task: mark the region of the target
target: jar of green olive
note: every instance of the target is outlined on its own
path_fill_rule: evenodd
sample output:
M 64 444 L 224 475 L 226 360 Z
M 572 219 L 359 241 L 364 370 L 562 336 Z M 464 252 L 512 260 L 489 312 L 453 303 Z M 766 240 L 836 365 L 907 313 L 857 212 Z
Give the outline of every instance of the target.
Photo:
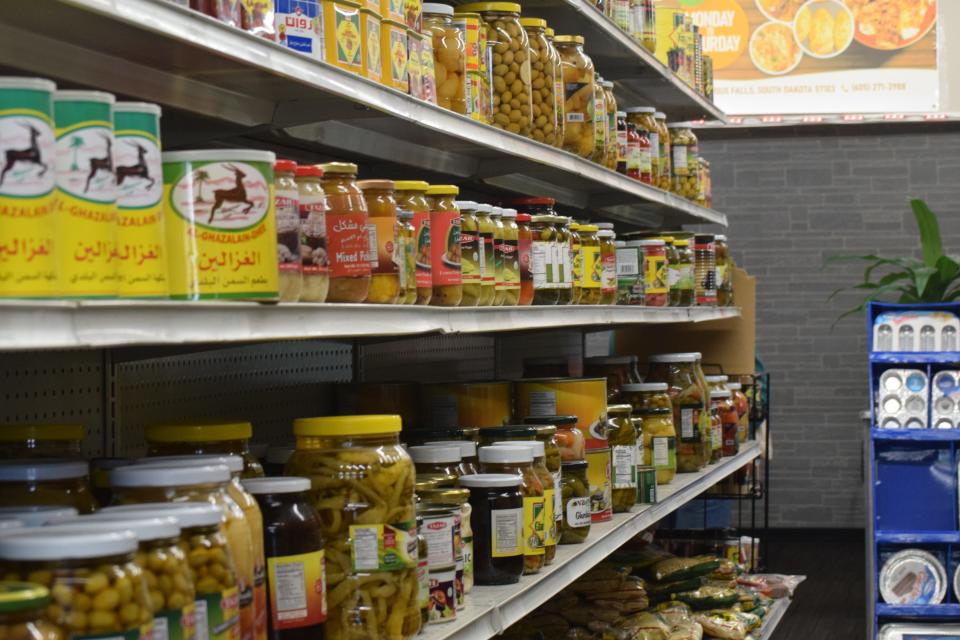
M 25 582 L 0 582 L 0 636 L 5 640 L 65 640 L 65 636 L 44 617 L 44 612 L 49 604 L 50 598 L 48 589 L 37 584 Z
M 646 382 L 644 383 L 629 383 L 621 385 L 620 390 L 622 400 L 632 405 L 634 412 L 643 409 L 671 409 L 672 406 L 667 384 L 662 382 Z
M 573 255 L 571 250 L 572 242 L 569 227 L 571 219 L 563 216 L 554 216 L 554 223 L 557 231 L 556 240 L 557 267 L 556 272 L 559 277 L 558 290 L 558 304 L 563 305 L 571 304 L 573 300 Z
M 534 215 L 531 219 L 531 227 L 533 238 L 531 249 L 531 269 L 534 291 L 533 305 L 557 305 L 560 299 L 560 284 L 559 271 L 562 267 L 562 263 L 557 258 L 558 233 L 555 224 L 555 216 L 549 215 Z
M 700 190 L 699 151 L 697 138 L 689 126 L 678 124 L 672 124 L 667 126 L 670 131 L 670 139 L 672 154 L 672 191 L 690 200 L 695 200 Z
M 588 463 L 584 460 L 571 460 L 562 462 L 562 481 L 561 486 L 562 508 L 563 513 L 560 540 L 560 544 L 577 544 L 585 542 L 589 534 L 591 522 L 591 511 L 589 482 L 587 476 Z

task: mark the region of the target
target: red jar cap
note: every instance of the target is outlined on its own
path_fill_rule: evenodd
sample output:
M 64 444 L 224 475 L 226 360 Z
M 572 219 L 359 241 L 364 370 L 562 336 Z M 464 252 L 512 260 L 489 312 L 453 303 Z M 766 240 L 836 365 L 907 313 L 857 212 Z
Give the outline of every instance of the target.
M 313 165 L 299 165 L 296 169 L 296 177 L 323 177 L 323 170 L 319 166 Z
M 526 198 L 518 198 L 510 201 L 511 205 L 530 206 L 554 206 L 556 202 L 554 198 L 546 197 L 528 197 Z
M 530 214 L 522 213 L 518 213 L 515 219 L 519 222 L 530 222 L 531 220 L 531 216 Z
M 275 171 L 286 172 L 295 172 L 297 169 L 297 164 L 294 160 L 280 159 L 275 162 L 274 169 Z

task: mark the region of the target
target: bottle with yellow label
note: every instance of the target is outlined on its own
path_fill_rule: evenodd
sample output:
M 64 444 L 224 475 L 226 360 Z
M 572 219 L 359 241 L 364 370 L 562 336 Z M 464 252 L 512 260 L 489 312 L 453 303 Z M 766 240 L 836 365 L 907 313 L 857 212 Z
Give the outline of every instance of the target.
M 580 245 L 578 253 L 580 266 L 580 273 L 581 277 L 579 282 L 580 294 L 578 304 L 587 305 L 593 305 L 600 304 L 602 292 L 602 268 L 600 243 L 597 235 L 600 229 L 595 225 L 578 225 L 578 233 Z

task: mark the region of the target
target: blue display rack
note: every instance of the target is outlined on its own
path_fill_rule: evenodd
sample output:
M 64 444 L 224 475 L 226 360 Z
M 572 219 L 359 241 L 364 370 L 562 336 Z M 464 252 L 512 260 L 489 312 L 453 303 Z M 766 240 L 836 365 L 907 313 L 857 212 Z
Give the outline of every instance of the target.
M 960 429 L 930 429 L 929 418 L 925 429 L 878 429 L 876 414 L 878 382 L 884 371 L 894 368 L 910 368 L 924 371 L 931 382 L 936 372 L 947 369 L 960 370 L 960 352 L 873 352 L 873 324 L 878 315 L 887 311 L 932 310 L 950 311 L 960 315 L 960 303 L 910 305 L 871 303 L 868 312 L 868 342 L 870 349 L 870 426 L 868 430 L 869 454 L 867 493 L 869 546 L 867 556 L 869 595 L 869 638 L 876 638 L 879 629 L 884 623 L 908 620 L 944 621 L 960 621 L 960 594 L 953 592 L 953 577 L 960 563 L 960 516 L 958 512 L 958 461 L 960 457 Z M 942 604 L 919 606 L 892 605 L 884 603 L 879 593 L 879 571 L 886 555 L 907 548 L 923 549 L 939 557 L 947 571 L 947 596 Z M 927 408 L 931 399 L 928 392 Z

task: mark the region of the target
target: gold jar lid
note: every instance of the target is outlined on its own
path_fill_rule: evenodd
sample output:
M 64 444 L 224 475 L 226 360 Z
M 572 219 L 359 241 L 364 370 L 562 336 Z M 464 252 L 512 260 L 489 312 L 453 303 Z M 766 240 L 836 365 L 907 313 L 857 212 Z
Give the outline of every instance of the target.
M 392 180 L 378 179 L 372 179 L 368 180 L 362 180 L 357 183 L 358 187 L 363 191 L 372 190 L 386 190 L 393 191 L 395 188 L 395 184 Z
M 469 500 L 470 494 L 469 489 L 453 488 L 436 488 L 417 493 L 425 504 L 464 504 Z
M 455 185 L 430 185 L 427 190 L 427 196 L 448 195 L 452 195 L 454 196 L 459 195 L 459 187 Z
M 353 163 L 341 162 L 332 162 L 318 165 L 323 170 L 325 175 L 330 174 L 351 174 L 355 175 L 357 173 L 358 169 L 357 165 Z
M 555 43 L 560 44 L 575 44 L 582 45 L 585 41 L 583 36 L 577 35 L 556 35 L 554 39 Z
M 515 13 L 519 14 L 521 11 L 521 5 L 517 3 L 507 2 L 478 2 L 474 3 L 469 3 L 458 7 L 459 11 L 466 12 L 502 12 Z
M 528 28 L 537 28 L 546 29 L 547 25 L 547 21 L 540 18 L 530 17 L 522 18 L 521 17 L 520 22 L 521 26 Z
M 394 181 L 394 188 L 398 191 L 407 191 L 426 192 L 431 185 L 425 181 L 409 180 L 401 180 L 399 181 Z

